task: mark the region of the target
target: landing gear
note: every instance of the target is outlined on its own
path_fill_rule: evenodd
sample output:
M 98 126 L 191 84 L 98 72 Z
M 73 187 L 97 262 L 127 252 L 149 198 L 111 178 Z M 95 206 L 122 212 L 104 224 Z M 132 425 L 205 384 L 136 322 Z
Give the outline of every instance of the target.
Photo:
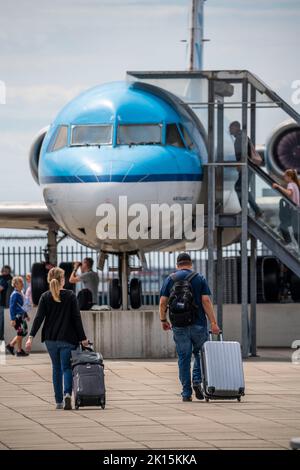
M 44 263 L 35 263 L 32 265 L 31 274 L 31 280 L 32 296 L 32 300 L 34 305 L 38 305 L 41 296 L 44 292 L 48 290 L 48 286 L 47 277 L 48 272 L 46 268 L 46 264 Z
M 70 276 L 74 268 L 72 262 L 61 262 L 59 266 L 59 267 L 65 271 L 65 283 L 64 288 L 70 290 L 74 291 L 75 289 L 75 284 L 71 284 L 69 281 Z
M 294 302 L 299 302 L 300 298 L 300 278 L 296 275 L 293 273 L 291 273 L 290 280 L 290 287 L 291 297 Z
M 129 257 L 128 253 L 121 253 L 118 258 L 118 266 L 117 270 L 120 277 L 109 280 L 109 298 L 110 306 L 114 309 L 119 309 L 121 306 L 123 310 L 128 310 L 128 299 L 132 309 L 137 309 L 141 307 L 142 303 L 142 290 L 141 281 L 137 278 L 132 278 L 129 284 L 128 280 L 130 269 L 136 271 L 142 268 L 136 268 L 138 267 L 130 268 L 129 265 Z M 114 272 L 117 269 L 113 268 Z
M 133 309 L 137 309 L 141 307 L 142 303 L 142 288 L 141 281 L 137 278 L 132 278 L 130 282 L 129 291 L 130 302 L 131 306 Z
M 48 272 L 50 268 L 57 265 L 57 237 L 58 227 L 55 223 L 51 223 L 48 228 L 47 237 L 47 246 L 44 252 L 45 258 L 45 262 L 33 263 L 31 270 L 31 278 L 32 300 L 34 305 L 38 305 L 41 296 L 44 292 L 48 290 L 48 285 L 47 278 Z
M 111 308 L 115 309 L 119 309 L 121 307 L 122 299 L 121 287 L 119 279 L 111 279 L 109 283 L 109 299 Z

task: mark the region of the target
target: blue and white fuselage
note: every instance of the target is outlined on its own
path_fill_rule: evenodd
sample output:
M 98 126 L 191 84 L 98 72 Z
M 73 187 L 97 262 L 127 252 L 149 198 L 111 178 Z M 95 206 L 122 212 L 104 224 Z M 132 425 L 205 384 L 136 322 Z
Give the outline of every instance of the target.
M 97 217 L 96 210 L 100 203 L 111 203 L 117 206 L 119 196 L 127 196 L 129 205 L 138 202 L 149 206 L 154 203 L 187 203 L 196 204 L 199 200 L 203 176 L 201 156 L 195 149 L 178 113 L 166 102 L 157 96 L 143 90 L 136 89 L 126 82 L 116 82 L 93 88 L 82 94 L 67 105 L 57 117 L 50 127 L 44 139 L 40 153 L 38 178 L 43 191 L 45 201 L 54 219 L 72 237 L 88 246 L 110 252 L 146 250 L 174 245 L 174 240 L 119 240 L 100 240 L 96 234 Z

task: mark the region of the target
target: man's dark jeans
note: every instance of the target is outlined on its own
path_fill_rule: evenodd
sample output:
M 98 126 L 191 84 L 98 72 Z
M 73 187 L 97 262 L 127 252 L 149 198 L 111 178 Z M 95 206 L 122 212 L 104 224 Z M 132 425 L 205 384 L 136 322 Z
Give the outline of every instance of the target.
M 259 207 L 250 191 L 248 191 L 248 201 L 250 206 L 254 212 L 256 216 L 257 216 L 261 214 L 261 210 Z M 242 205 L 242 178 L 241 171 L 237 180 L 235 184 L 235 190 L 237 194 L 241 207 Z M 250 174 L 248 178 L 248 184 L 249 188 L 251 184 L 251 180 L 254 176 Z
M 187 327 L 173 327 L 173 335 L 176 346 L 177 356 L 178 354 L 179 377 L 182 387 L 182 397 L 190 397 L 192 394 L 192 385 L 197 385 L 201 383 L 201 376 L 200 353 L 203 344 L 207 341 L 208 337 L 207 327 L 195 324 Z M 192 355 L 194 355 L 194 362 L 192 374 L 192 384 L 191 382 L 191 363 Z
M 52 372 L 53 384 L 55 396 L 56 403 L 63 403 L 63 395 L 72 394 L 72 381 L 71 358 L 71 351 L 76 349 L 76 345 L 71 344 L 67 342 L 61 341 L 51 341 L 47 340 L 45 343 L 52 362 Z M 63 384 L 64 386 L 64 394 L 63 391 Z

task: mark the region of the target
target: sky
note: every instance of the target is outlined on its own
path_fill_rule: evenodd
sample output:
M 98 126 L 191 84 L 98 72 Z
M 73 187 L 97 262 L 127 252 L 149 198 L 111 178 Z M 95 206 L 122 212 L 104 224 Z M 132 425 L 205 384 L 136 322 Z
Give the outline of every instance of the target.
M 41 190 L 31 177 L 28 162 L 29 148 L 36 133 L 51 122 L 62 107 L 81 91 L 104 82 L 125 79 L 126 70 L 184 70 L 186 66 L 186 45 L 180 41 L 188 39 L 188 16 L 191 0 L 24 0 L 0 0 L 0 81 L 6 84 L 6 104 L 0 104 L 0 201 L 42 201 Z M 205 44 L 204 69 L 247 69 L 255 73 L 291 104 L 292 82 L 300 79 L 299 45 L 300 41 L 300 0 L 230 0 L 207 0 L 205 7 L 205 37 L 211 40 Z M 260 131 L 262 135 L 266 125 L 262 119 Z M 300 113 L 300 105 L 294 105 L 295 109 Z

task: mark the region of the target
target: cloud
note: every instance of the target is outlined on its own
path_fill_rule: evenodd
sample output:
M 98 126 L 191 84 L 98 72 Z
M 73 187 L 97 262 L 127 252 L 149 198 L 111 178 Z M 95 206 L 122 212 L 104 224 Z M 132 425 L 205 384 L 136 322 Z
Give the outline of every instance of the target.
M 77 86 L 69 88 L 59 85 L 46 84 L 42 85 L 38 84 L 37 85 L 23 86 L 7 86 L 7 104 L 37 104 L 42 105 L 46 103 L 51 103 L 51 107 L 64 102 L 68 102 L 84 90 L 84 86 Z

